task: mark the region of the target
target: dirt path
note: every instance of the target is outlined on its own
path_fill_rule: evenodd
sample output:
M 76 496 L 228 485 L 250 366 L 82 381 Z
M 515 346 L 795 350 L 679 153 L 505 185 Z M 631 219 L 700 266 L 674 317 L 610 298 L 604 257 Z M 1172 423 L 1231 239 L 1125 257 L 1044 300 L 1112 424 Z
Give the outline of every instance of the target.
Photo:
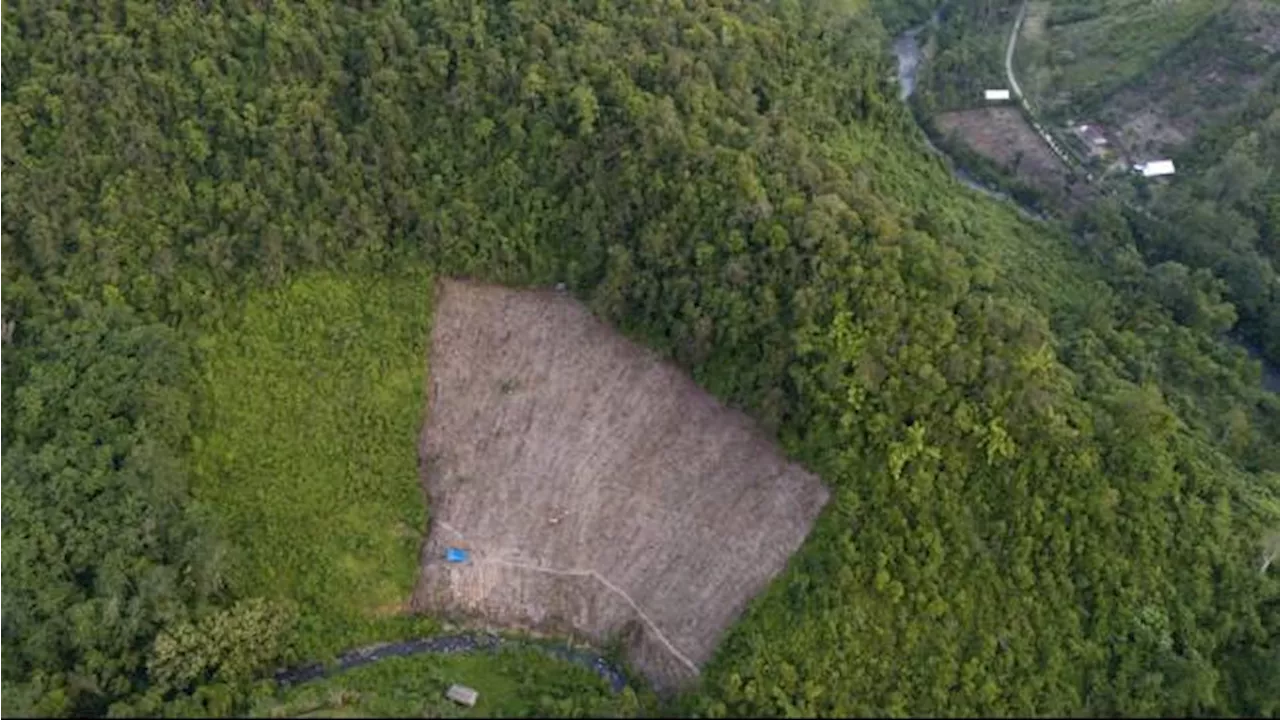
M 661 645 L 694 674 L 698 672 L 697 665 L 671 643 L 667 636 L 633 598 L 625 591 L 594 570 L 570 569 L 566 570 L 509 560 L 501 557 L 479 557 L 472 562 L 487 563 L 564 577 L 582 577 L 593 578 L 627 603 L 652 632 Z M 440 521 L 436 524 L 462 541 L 468 540 L 465 535 L 447 522 Z
M 1013 69 L 1013 59 L 1017 43 L 1029 8 L 1029 0 L 1023 0 L 1012 28 L 1006 48 L 1005 61 L 1006 76 L 1013 96 L 1026 114 L 1027 122 L 1064 165 L 1068 170 L 1077 169 L 1077 165 L 1047 130 L 1038 121 L 1029 101 L 1024 95 Z M 1091 180 L 1091 176 L 1086 175 L 1087 179 Z
M 1024 103 L 1022 91 L 1016 79 L 1013 69 L 1013 59 L 1017 42 L 1026 14 L 1028 6 L 1028 0 L 1023 0 L 1009 37 L 1005 57 L 1005 66 L 1008 82 L 1014 96 Z
M 629 594 L 603 576 L 593 570 L 570 569 L 566 570 L 508 560 L 500 557 L 493 558 L 478 558 L 475 562 L 495 564 L 520 569 L 560 576 L 593 578 L 628 603 L 665 648 L 693 673 L 699 672 L 697 666 L 683 653 L 675 647 L 652 619 Z M 465 535 L 448 523 L 441 521 L 438 526 L 451 533 L 459 539 L 465 541 Z

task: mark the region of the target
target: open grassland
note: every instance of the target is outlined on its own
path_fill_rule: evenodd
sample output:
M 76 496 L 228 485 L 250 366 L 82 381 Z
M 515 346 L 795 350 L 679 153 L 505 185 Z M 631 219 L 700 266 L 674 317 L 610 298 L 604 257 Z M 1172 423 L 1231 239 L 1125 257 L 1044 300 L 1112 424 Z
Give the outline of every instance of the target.
M 432 343 L 430 416 L 422 440 L 424 479 L 434 511 L 415 608 L 476 615 L 508 625 L 567 630 L 601 641 L 620 636 L 631 661 L 657 685 L 669 687 L 692 678 L 713 653 L 721 635 L 798 548 L 829 495 L 820 480 L 787 460 L 745 414 L 726 408 L 677 369 L 608 327 L 572 298 L 552 292 L 520 291 L 453 281 L 441 283 Z M 442 557 L 450 544 L 470 550 L 471 562 L 451 566 Z
M 1115 130 L 1113 137 L 1125 154 L 1136 161 L 1170 155 L 1208 126 L 1221 122 L 1240 110 L 1259 90 L 1280 75 L 1280 2 L 1257 0 L 1239 0 L 1206 24 L 1196 35 L 1153 66 L 1150 72 L 1108 97 L 1096 115 Z
M 588 670 L 570 662 L 548 656 L 532 648 L 507 649 L 495 654 L 430 655 L 389 659 L 292 689 L 256 706 L 254 717 L 623 717 L 652 713 L 653 697 L 648 693 L 636 694 L 630 687 L 615 695 L 605 682 Z M 479 698 L 474 708 L 461 707 L 443 697 L 447 688 L 456 682 L 478 690 Z
M 1018 53 L 1018 72 L 1033 79 L 1034 84 L 1026 90 L 1038 93 L 1032 98 L 1047 110 L 1078 104 L 1088 104 L 1146 73 L 1152 66 L 1203 27 L 1214 15 L 1227 7 L 1231 0 L 1090 0 L 1086 2 L 1053 2 L 1044 18 L 1044 7 L 1038 5 L 1029 25 L 1024 26 L 1021 40 L 1028 45 Z
M 305 657 L 327 654 L 352 644 L 406 633 L 409 620 L 395 616 L 410 596 L 424 521 L 424 503 L 416 478 L 415 438 L 422 424 L 424 363 L 430 311 L 429 278 L 424 272 L 393 278 L 367 279 L 310 274 L 281 289 L 256 291 L 247 298 L 239 318 L 204 340 L 207 429 L 196 439 L 194 496 L 237 550 L 228 563 L 228 579 L 234 591 L 297 603 L 300 613 L 299 649 Z

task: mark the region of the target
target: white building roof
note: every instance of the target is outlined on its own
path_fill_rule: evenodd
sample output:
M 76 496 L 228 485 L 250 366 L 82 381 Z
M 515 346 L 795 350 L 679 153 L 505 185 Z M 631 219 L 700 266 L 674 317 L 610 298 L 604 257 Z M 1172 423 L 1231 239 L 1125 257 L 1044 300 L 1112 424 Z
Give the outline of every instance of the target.
M 454 684 L 448 688 L 446 695 L 450 700 L 468 707 L 474 707 L 478 698 L 478 692 L 471 688 L 462 685 Z
M 1166 175 L 1171 175 L 1175 173 L 1174 163 L 1170 160 L 1157 160 L 1134 166 L 1145 177 L 1152 177 Z
M 1010 91 L 1007 89 L 989 89 L 984 91 L 984 96 L 986 100 L 1010 100 Z

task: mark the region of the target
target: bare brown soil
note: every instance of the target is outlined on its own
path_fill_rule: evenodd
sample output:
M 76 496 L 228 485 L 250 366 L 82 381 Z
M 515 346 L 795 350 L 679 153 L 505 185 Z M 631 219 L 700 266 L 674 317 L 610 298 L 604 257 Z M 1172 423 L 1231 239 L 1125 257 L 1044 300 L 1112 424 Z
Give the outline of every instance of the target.
M 674 367 L 613 331 L 572 298 L 552 291 L 520 291 L 459 281 L 440 282 L 431 352 L 428 420 L 421 439 L 422 476 L 432 516 L 413 608 L 509 626 L 574 633 L 600 643 L 621 639 L 630 662 L 661 689 L 672 689 L 696 676 L 731 623 L 797 551 L 829 495 L 818 478 L 787 461 L 746 415 L 724 407 Z M 470 550 L 471 561 L 458 566 L 444 562 L 444 551 L 450 545 Z
M 1084 190 L 1080 187 L 1068 184 L 1069 170 L 1045 143 L 1015 107 L 999 106 L 941 113 L 934 118 L 935 125 L 942 134 L 956 137 L 980 154 L 994 161 L 1008 171 L 1035 186 L 1067 201 Z
M 1187 68 L 1176 69 L 1170 68 L 1155 72 L 1146 85 L 1124 90 L 1108 101 L 1100 114 L 1105 120 L 1119 128 L 1115 139 L 1128 162 L 1141 162 L 1166 157 L 1192 138 L 1200 128 L 1226 117 L 1243 103 L 1265 81 L 1262 75 L 1246 72 L 1215 58 L 1210 58 L 1191 70 L 1193 77 L 1187 78 Z

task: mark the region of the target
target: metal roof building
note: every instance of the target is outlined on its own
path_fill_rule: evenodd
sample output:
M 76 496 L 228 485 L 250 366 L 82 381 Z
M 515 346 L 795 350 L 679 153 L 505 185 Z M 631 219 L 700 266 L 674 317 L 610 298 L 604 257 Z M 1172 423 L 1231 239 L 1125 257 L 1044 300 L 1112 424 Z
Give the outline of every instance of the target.
M 1170 160 L 1158 160 L 1140 164 L 1134 165 L 1134 170 L 1141 173 L 1145 177 L 1154 177 L 1158 176 L 1171 175 L 1175 173 L 1174 163 Z

